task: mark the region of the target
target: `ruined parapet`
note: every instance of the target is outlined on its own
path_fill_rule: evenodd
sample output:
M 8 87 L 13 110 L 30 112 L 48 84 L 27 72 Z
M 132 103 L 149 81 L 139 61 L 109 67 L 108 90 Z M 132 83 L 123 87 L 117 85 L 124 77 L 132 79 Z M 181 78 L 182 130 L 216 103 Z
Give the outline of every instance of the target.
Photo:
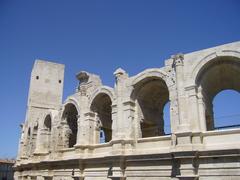
M 94 74 L 89 73 L 85 71 L 80 71 L 80 72 L 76 74 L 76 77 L 79 82 L 78 86 L 76 91 L 81 93 L 81 95 L 85 95 L 87 92 L 87 90 L 91 92 L 92 91 L 93 91 L 98 87 L 102 85 L 102 82 L 99 76 Z

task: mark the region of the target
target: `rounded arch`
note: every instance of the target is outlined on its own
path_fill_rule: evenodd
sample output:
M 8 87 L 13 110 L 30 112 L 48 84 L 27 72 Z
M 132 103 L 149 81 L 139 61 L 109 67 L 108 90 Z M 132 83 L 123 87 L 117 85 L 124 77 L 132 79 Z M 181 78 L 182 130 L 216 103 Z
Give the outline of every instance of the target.
M 90 110 L 96 114 L 97 127 L 95 134 L 96 142 L 105 143 L 103 142 L 108 142 L 112 140 L 112 101 L 113 95 L 112 97 L 107 93 L 102 91 L 95 94 L 94 99 L 92 99 L 90 106 Z
M 29 126 L 27 133 L 28 137 L 32 136 L 31 135 L 31 128 Z
M 131 98 L 136 104 L 135 116 L 137 119 L 139 126 L 139 137 L 145 138 L 146 137 L 151 137 L 165 135 L 164 128 L 165 124 L 164 123 L 164 109 L 165 105 L 169 102 L 169 89 L 166 80 L 166 76 L 160 72 L 152 71 L 146 71 L 137 76 L 133 81 L 132 86 L 133 84 L 133 90 L 131 94 Z
M 134 86 L 138 83 L 146 79 L 150 79 L 153 78 L 157 79 L 161 79 L 166 83 L 167 87 L 170 87 L 171 86 L 168 80 L 167 79 L 167 73 L 163 71 L 160 69 L 154 68 L 150 68 L 152 69 L 147 69 L 133 77 L 132 84 Z
M 46 116 L 50 116 L 47 118 L 51 118 L 52 123 L 53 125 L 53 121 L 57 118 L 59 117 L 59 111 L 57 110 L 49 110 L 43 115 L 42 120 L 43 118 L 43 125 L 40 126 L 43 127 L 44 127 L 44 120 L 48 117 Z M 61 113 L 61 118 L 62 116 L 62 111 Z
M 100 94 L 104 94 L 108 95 L 108 96 L 111 100 L 111 102 L 114 102 L 115 96 L 115 94 L 113 88 L 105 86 L 100 86 L 102 87 L 97 88 L 91 95 L 89 99 L 89 108 L 91 108 L 91 106 L 95 98 Z
M 204 117 L 204 121 L 206 122 L 206 130 L 212 130 L 216 128 L 214 124 L 213 100 L 220 91 L 231 89 L 240 92 L 240 58 L 239 53 L 234 52 L 235 54 L 238 54 L 238 56 L 233 56 L 233 52 L 227 56 L 227 53 L 223 52 L 221 56 L 217 55 L 220 53 L 211 54 L 203 59 L 198 65 L 193 73 L 194 80 L 199 92 L 200 93 L 204 103 L 203 111 L 201 111 L 200 117 Z
M 193 83 L 197 81 L 196 80 L 201 71 L 203 70 L 205 65 L 209 63 L 210 61 L 214 61 L 215 60 L 219 57 L 231 57 L 240 59 L 240 53 L 239 51 L 231 50 L 224 50 L 220 51 L 215 51 L 210 53 L 202 58 L 198 60 L 197 61 L 196 65 L 194 66 L 190 76 L 191 80 Z
M 42 132 L 44 133 L 40 133 L 41 138 L 43 143 L 41 144 L 42 148 L 48 152 L 50 152 L 52 146 L 51 142 L 52 132 L 53 116 L 51 112 L 50 112 L 46 114 L 43 122 L 43 127 Z
M 61 118 L 64 123 L 63 131 L 63 141 L 64 147 L 70 148 L 74 146 L 77 142 L 78 124 L 78 117 L 79 113 L 77 108 L 76 105 L 70 102 L 69 102 L 65 104 L 64 107 Z
M 79 115 L 80 113 L 80 106 L 76 98 L 75 98 L 71 96 L 67 98 L 64 103 L 63 106 L 61 114 L 61 116 L 62 118 L 64 114 L 63 113 L 67 105 L 68 107 L 68 104 L 73 104 L 75 107 Z
M 51 131 L 52 127 L 52 118 L 51 114 L 47 114 L 44 119 L 44 123 L 43 124 L 45 129 L 48 129 L 46 130 Z

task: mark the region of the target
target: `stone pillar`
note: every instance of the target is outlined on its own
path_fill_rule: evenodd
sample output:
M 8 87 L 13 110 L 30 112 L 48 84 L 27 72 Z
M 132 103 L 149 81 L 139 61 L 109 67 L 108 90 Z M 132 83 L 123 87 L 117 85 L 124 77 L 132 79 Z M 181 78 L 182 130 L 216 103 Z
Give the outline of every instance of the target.
M 82 127 L 83 123 L 82 125 L 82 120 L 81 115 L 77 115 L 77 124 L 78 128 L 77 132 L 76 145 L 78 145 L 82 143 L 82 138 L 83 140 L 82 136 L 83 127 L 82 129 Z
M 207 130 L 206 121 L 205 112 L 206 114 L 205 110 L 205 106 L 204 99 L 202 92 L 202 88 L 200 86 L 198 89 L 198 117 L 200 125 L 200 127 L 201 131 L 205 131 Z
M 68 148 L 69 146 L 69 138 L 70 134 L 68 133 L 70 128 L 69 127 L 66 121 L 62 122 L 62 147 L 64 148 Z
M 50 133 L 47 128 L 42 128 L 40 129 L 39 129 L 37 137 L 36 146 L 36 150 L 35 148 L 34 154 L 42 154 L 49 153 L 50 140 L 49 133 Z
M 138 120 L 134 117 L 135 115 L 135 104 L 132 100 L 128 100 L 123 103 L 123 130 L 126 139 L 135 139 L 138 134 L 136 134 L 136 129 L 139 124 L 139 123 L 135 121 Z
M 98 126 L 97 128 L 96 125 L 96 114 L 93 112 L 90 111 L 85 114 L 85 122 L 83 126 L 84 130 L 83 128 L 83 133 L 86 138 L 86 140 L 82 143 L 87 144 L 92 144 L 99 143 L 99 137 L 96 137 L 99 132 Z
M 173 133 L 173 135 L 176 131 L 177 133 L 177 129 L 179 125 L 178 107 L 177 94 L 175 87 L 176 86 L 171 86 L 169 89 L 169 93 L 170 109 L 170 117 L 171 133 Z
M 119 129 L 118 129 L 120 121 L 119 123 L 118 118 L 118 111 L 117 104 L 115 101 L 112 105 L 112 140 L 118 139 L 121 135 L 120 134 Z
M 119 68 L 114 72 L 115 79 L 116 79 L 115 83 L 115 87 L 116 95 L 118 98 L 116 99 L 116 103 L 112 106 L 113 108 L 113 114 L 115 119 L 114 126 L 112 127 L 116 128 L 114 130 L 114 139 L 124 139 L 126 135 L 125 130 L 126 132 L 125 118 L 126 114 L 124 117 L 125 108 L 124 101 L 126 95 L 126 91 L 127 87 L 126 86 L 126 82 L 128 79 L 128 75 L 123 69 Z M 129 129 L 130 127 L 126 128 Z
M 178 131 L 180 132 L 184 131 L 188 131 L 190 130 L 189 123 L 187 120 L 185 113 L 184 115 L 186 105 L 186 101 L 184 95 L 185 95 L 184 88 L 184 69 L 183 71 L 184 63 L 183 64 L 184 55 L 182 54 L 177 54 L 172 57 L 173 61 L 173 66 L 176 72 L 176 78 L 177 94 L 178 108 L 179 122 L 179 126 Z
M 199 99 L 199 95 L 196 91 L 196 86 L 194 85 L 186 88 L 185 89 L 188 95 L 188 116 L 191 128 L 193 131 L 197 131 L 198 132 L 202 130 L 202 123 L 199 116 L 199 111 L 203 105 L 201 104 L 202 98 Z

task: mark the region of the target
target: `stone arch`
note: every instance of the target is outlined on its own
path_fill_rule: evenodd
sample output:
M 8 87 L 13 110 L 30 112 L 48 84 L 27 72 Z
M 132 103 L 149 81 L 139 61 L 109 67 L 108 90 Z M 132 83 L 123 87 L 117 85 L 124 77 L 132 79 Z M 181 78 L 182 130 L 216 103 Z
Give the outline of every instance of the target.
M 215 51 L 210 53 L 202 58 L 198 60 L 197 61 L 196 65 L 194 66 L 192 71 L 191 74 L 190 79 L 193 85 L 194 84 L 195 84 L 197 77 L 204 68 L 204 67 L 208 62 L 212 61 L 218 57 L 231 57 L 240 58 L 240 52 L 235 50 L 224 50 L 220 51 Z
M 199 111 L 199 116 L 202 122 L 203 120 L 205 125 L 204 125 L 203 129 L 208 130 L 212 130 L 216 128 L 214 125 L 214 118 L 213 105 L 212 103 L 215 96 L 220 92 L 224 90 L 231 89 L 240 92 L 240 53 L 231 51 L 220 51 L 222 52 L 217 52 L 210 54 L 204 58 L 197 64 L 192 73 L 192 78 L 194 78 L 196 86 L 197 86 L 198 94 L 199 98 L 202 98 L 203 103 L 203 107 L 198 107 L 202 109 L 202 111 Z
M 153 77 L 156 77 L 160 78 L 165 81 L 166 84 L 169 88 L 171 85 L 170 81 L 168 81 L 167 76 L 168 78 L 168 74 L 164 71 L 160 69 L 156 68 L 150 68 L 152 69 L 147 69 L 140 73 L 135 76 L 134 77 L 132 81 L 132 84 L 133 86 L 139 82 L 145 79 Z
M 78 119 L 79 113 L 78 109 L 75 104 L 76 103 L 71 103 L 75 101 L 67 101 L 69 102 L 65 103 L 61 118 L 62 120 L 63 128 L 62 126 L 63 145 L 66 148 L 70 148 L 74 146 L 77 142 L 78 126 Z
M 101 143 L 108 142 L 112 140 L 112 109 L 113 93 L 110 88 L 101 88 L 94 93 L 90 102 L 90 110 L 95 113 L 96 116 L 97 126 L 95 135 L 96 141 Z
M 43 146 L 44 144 L 44 149 L 48 150 L 49 152 L 51 145 L 52 130 L 52 126 L 53 120 L 51 113 L 49 113 L 45 116 L 43 124 L 43 128 L 41 134 L 42 141 L 44 141 Z
M 155 69 L 150 69 L 152 70 L 147 70 L 140 74 L 136 76 L 132 83 L 133 87 L 133 90 L 131 94 L 131 98 L 136 104 L 135 112 L 135 116 L 137 119 L 139 127 L 139 137 L 145 138 L 146 137 L 151 137 L 165 135 L 164 128 L 163 110 L 165 105 L 169 102 L 169 89 L 167 84 L 167 80 L 166 73 Z
M 113 88 L 105 86 L 100 86 L 102 87 L 97 88 L 91 95 L 89 99 L 89 107 L 90 109 L 93 101 L 96 97 L 97 96 L 102 93 L 103 94 L 105 94 L 109 96 L 112 102 L 114 102 L 115 98 L 115 94 Z
M 75 107 L 79 115 L 80 113 L 81 109 L 80 111 L 80 106 L 77 99 L 75 97 L 71 96 L 69 97 L 65 100 L 65 101 L 63 105 L 63 109 L 65 108 L 67 104 L 73 104 Z M 63 115 L 63 111 L 61 113 L 61 118 Z
M 52 119 L 53 119 L 51 114 L 50 113 L 48 114 L 44 117 L 43 127 L 49 131 L 53 130 L 52 129 Z

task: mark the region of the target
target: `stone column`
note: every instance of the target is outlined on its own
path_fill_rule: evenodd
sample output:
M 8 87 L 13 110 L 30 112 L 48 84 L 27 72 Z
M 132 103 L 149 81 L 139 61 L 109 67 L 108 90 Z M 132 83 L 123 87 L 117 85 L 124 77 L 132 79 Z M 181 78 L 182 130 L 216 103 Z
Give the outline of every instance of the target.
M 132 100 L 128 100 L 123 103 L 123 128 L 126 140 L 127 139 L 135 139 L 138 134 L 136 131 L 137 127 L 135 127 L 139 125 L 139 123 L 135 121 L 138 120 L 134 117 L 135 115 L 135 104 Z
M 193 131 L 197 131 L 198 132 L 202 130 L 202 126 L 201 121 L 199 117 L 199 113 L 200 107 L 198 106 L 202 106 L 201 102 L 202 98 L 199 99 L 199 95 L 196 90 L 196 86 L 194 85 L 186 88 L 185 89 L 188 95 L 188 116 L 191 128 Z
M 63 123 L 62 121 L 62 147 L 64 148 L 68 148 L 69 146 L 69 135 L 71 134 L 68 133 L 70 128 L 69 127 L 66 121 L 66 119 Z
M 82 127 L 83 125 L 81 115 L 77 115 L 77 124 L 78 128 L 77 133 L 76 145 L 82 144 L 82 139 L 83 141 L 82 134 L 83 128 Z
M 183 69 L 184 65 L 183 58 L 184 60 L 184 55 L 182 54 L 177 54 L 172 57 L 173 61 L 173 66 L 176 72 L 176 76 L 177 96 L 178 108 L 179 122 L 179 126 L 178 131 L 180 132 L 184 131 L 188 131 L 190 130 L 189 123 L 186 118 L 184 112 L 185 112 L 186 102 L 184 95 L 185 95 L 184 88 L 184 71 Z
M 84 142 L 81 143 L 86 144 L 92 144 L 99 143 L 99 136 L 97 140 L 96 134 L 97 136 L 97 133 L 96 131 L 100 132 L 99 131 L 96 126 L 96 114 L 94 112 L 88 111 L 90 112 L 85 113 L 85 121 L 83 127 L 83 134 L 86 138 Z
M 123 104 L 124 102 L 127 87 L 126 86 L 126 82 L 128 78 L 128 75 L 123 69 L 119 68 L 114 72 L 115 80 L 116 78 L 115 84 L 115 88 L 117 99 L 116 98 L 116 103 L 112 106 L 113 108 L 113 113 L 115 120 L 113 128 L 114 128 L 114 139 L 124 139 L 126 135 L 125 130 L 126 132 L 125 126 L 126 120 L 124 114 L 125 110 L 124 107 L 125 105 Z M 128 128 L 129 130 L 129 127 Z
M 198 89 L 198 117 L 200 125 L 200 127 L 201 131 L 205 131 L 207 130 L 206 121 L 205 112 L 206 114 L 205 109 L 205 105 L 202 89 L 200 86 Z
M 49 144 L 49 133 L 47 129 L 48 128 L 43 128 L 39 129 L 37 137 L 36 146 L 36 150 L 35 148 L 34 154 L 41 154 L 48 153 L 49 151 L 49 146 L 48 148 Z
M 116 102 L 112 103 L 112 140 L 118 139 L 120 136 L 118 126 L 119 128 L 118 114 L 118 110 L 117 106 L 118 107 Z

